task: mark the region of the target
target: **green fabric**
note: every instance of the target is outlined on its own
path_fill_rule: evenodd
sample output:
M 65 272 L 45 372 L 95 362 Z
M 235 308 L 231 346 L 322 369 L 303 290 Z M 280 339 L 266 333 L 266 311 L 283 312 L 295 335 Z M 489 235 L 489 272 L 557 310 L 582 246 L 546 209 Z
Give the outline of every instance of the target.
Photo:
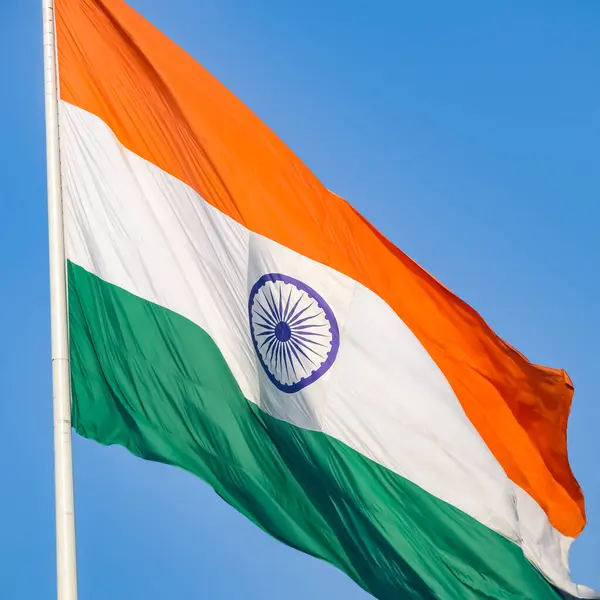
M 556 599 L 561 597 L 523 556 L 520 548 L 457 509 L 323 433 L 301 429 L 271 417 L 246 400 L 215 343 L 207 333 L 183 317 L 104 282 L 76 265 L 69 264 L 69 300 L 73 397 L 73 424 L 78 434 L 105 444 L 120 444 L 139 457 L 182 467 L 208 482 L 220 496 L 270 534 L 289 545 L 326 560 L 343 570 L 365 589 L 380 599 L 422 598 L 463 599 Z

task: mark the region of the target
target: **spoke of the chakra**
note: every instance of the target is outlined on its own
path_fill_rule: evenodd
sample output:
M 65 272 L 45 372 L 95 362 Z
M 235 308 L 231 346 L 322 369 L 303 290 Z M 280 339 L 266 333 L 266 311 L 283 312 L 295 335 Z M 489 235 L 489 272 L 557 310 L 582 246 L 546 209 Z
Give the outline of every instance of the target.
M 282 381 L 285 376 L 285 381 L 289 381 L 289 377 L 286 372 L 285 365 L 286 343 L 282 342 L 280 345 L 279 360 L 279 370 L 281 374 Z
M 311 345 L 306 343 L 302 340 L 298 338 L 293 338 L 293 343 L 298 344 L 314 354 L 320 358 L 321 358 L 321 354 L 318 351 L 311 347 Z
M 275 360 L 277 350 L 278 346 L 281 342 L 275 336 L 274 338 L 274 343 L 271 349 L 270 354 L 270 358 L 269 360 L 273 363 Z
M 304 336 L 323 337 L 328 339 L 332 337 L 329 335 L 323 333 L 308 331 L 306 330 L 298 331 L 292 328 L 290 328 L 292 335 L 297 336 Z
M 309 338 L 304 337 L 300 334 L 296 334 L 292 337 L 296 340 L 306 342 L 313 345 L 319 346 L 325 348 L 329 349 L 329 346 L 321 343 Z
M 289 326 L 298 325 L 305 322 L 320 316 L 323 313 L 321 312 L 308 316 L 303 318 L 299 320 L 295 320 L 292 324 L 291 322 Z M 311 307 L 306 307 L 309 308 Z
M 290 344 L 294 347 L 308 360 L 316 367 L 318 367 L 317 363 L 316 363 L 306 354 L 298 343 L 298 341 L 293 339 L 290 339 Z M 318 355 L 319 354 L 313 351 L 314 353 Z
M 265 309 L 265 307 L 263 306 L 258 298 L 256 298 L 256 302 L 262 310 L 264 313 L 264 315 L 258 312 L 258 311 L 255 307 L 253 308 L 254 312 L 263 318 L 266 322 L 271 323 L 275 327 L 276 323 L 273 319 L 269 310 Z
M 280 320 L 284 321 L 283 313 L 282 294 L 282 289 L 281 284 L 279 287 L 278 285 L 279 295 L 279 316 Z
M 277 340 L 276 345 L 276 349 L 274 355 L 274 369 L 276 372 L 281 371 L 281 366 L 280 362 L 282 347 L 282 342 L 279 340 Z
M 274 367 L 274 360 L 277 348 L 277 342 L 276 339 L 271 347 L 270 354 L 271 355 L 267 359 L 271 366 L 271 370 L 276 374 L 276 371 Z
M 293 365 L 290 358 L 289 346 L 286 342 L 283 347 L 283 358 L 286 376 L 288 382 L 293 382 L 296 375 Z
M 292 331 L 303 330 L 308 329 L 312 329 L 320 327 L 326 327 L 330 328 L 330 327 L 329 323 L 321 323 L 319 324 L 296 325 L 291 325 L 290 327 Z
M 292 290 L 295 289 L 291 286 L 289 286 L 289 292 L 288 297 L 284 311 L 283 317 L 283 321 L 287 322 L 288 318 L 288 311 L 292 294 Z
M 277 322 L 281 321 L 281 317 L 277 309 L 276 303 L 271 286 L 267 287 L 266 288 L 266 292 L 267 290 L 269 294 L 268 297 L 265 291 L 264 295 L 265 297 L 269 303 L 272 307 L 274 316 L 277 321 Z M 270 298 L 270 303 L 269 301 Z
M 293 344 L 290 343 L 288 347 L 289 347 L 290 350 L 294 355 L 299 365 L 304 369 L 303 363 Z
M 290 326 L 297 322 L 300 317 L 308 310 L 313 307 L 313 303 L 311 302 L 312 303 L 306 306 L 300 311 L 297 314 L 290 318 L 288 322 Z
M 320 345 L 324 347 L 330 347 L 331 336 L 326 335 L 318 333 L 306 332 L 298 333 L 300 332 L 292 332 L 292 337 L 298 338 L 303 340 L 307 342 L 310 342 L 316 345 Z M 321 340 L 313 339 L 316 338 L 325 338 Z M 326 342 L 324 344 L 320 342 Z
M 274 342 L 271 351 L 271 353 L 270 362 L 273 368 L 273 370 L 276 374 L 276 367 L 275 369 L 276 362 L 276 358 L 278 349 L 279 341 L 275 337 Z
M 255 325 L 264 329 L 264 331 L 260 331 L 260 330 L 256 332 L 256 337 L 263 337 L 265 336 L 273 333 L 274 329 L 272 326 L 267 326 L 257 323 Z
M 263 318 L 264 323 L 261 323 L 262 325 L 268 327 L 273 328 L 275 327 L 277 323 L 273 321 L 271 317 L 268 318 L 268 320 L 258 313 L 257 312 L 257 316 Z M 259 321 L 255 321 L 256 324 Z
M 297 379 L 297 375 L 294 363 L 289 344 L 286 344 L 284 350 L 285 363 L 286 367 L 286 372 L 288 376 L 288 381 L 293 381 L 289 374 L 288 363 L 292 370 L 295 378 L 296 377 Z
M 274 338 L 270 336 L 264 339 L 259 349 L 261 353 L 265 358 L 267 357 L 272 345 L 275 341 L 276 338 Z
M 261 301 L 257 295 L 256 301 L 261 308 L 273 323 L 277 323 L 277 318 L 272 308 L 266 295 L 263 290 L 262 297 L 263 301 L 264 299 L 265 304 L 261 303 Z
M 268 361 L 270 359 L 268 359 L 270 352 L 272 355 L 273 348 L 277 340 L 275 337 L 271 337 L 268 345 L 265 351 L 265 356 Z
M 270 340 L 270 337 L 274 336 L 273 329 L 274 328 L 269 328 L 268 330 L 264 332 L 260 332 L 256 334 L 256 337 L 269 337 Z
M 270 334 L 272 333 L 270 332 L 266 332 L 262 334 L 258 334 L 262 337 L 266 337 L 265 338 L 261 343 L 258 347 L 259 350 L 263 348 L 271 339 Z
M 304 331 L 299 331 L 301 332 L 291 330 L 291 337 L 298 338 L 311 343 L 317 344 L 321 342 L 325 342 L 331 339 L 331 335 L 328 335 L 316 332 Z M 320 340 L 315 338 L 326 338 Z
M 261 347 L 261 349 L 264 349 L 264 356 L 267 356 L 268 352 L 270 348 L 273 343 L 273 338 L 271 337 L 267 337 L 269 338 L 266 338 Z M 263 347 L 267 346 L 266 347 L 266 348 Z
M 287 316 L 286 317 L 286 321 L 289 321 L 288 322 L 294 317 L 295 313 L 295 312 L 303 297 L 301 293 L 294 305 Z
M 254 325 L 260 327 L 261 327 L 268 331 L 272 331 L 274 330 L 274 326 L 269 324 L 266 324 L 258 322 L 254 322 Z M 265 332 L 260 332 L 256 335 L 259 335 Z
M 263 296 L 267 303 L 268 307 L 270 307 L 270 315 L 274 322 L 279 322 L 279 318 L 272 294 L 267 295 L 266 291 L 270 291 L 270 289 L 263 291 Z
M 279 354 L 279 370 L 283 378 L 284 374 L 285 354 L 286 343 L 281 341 L 280 345 Z

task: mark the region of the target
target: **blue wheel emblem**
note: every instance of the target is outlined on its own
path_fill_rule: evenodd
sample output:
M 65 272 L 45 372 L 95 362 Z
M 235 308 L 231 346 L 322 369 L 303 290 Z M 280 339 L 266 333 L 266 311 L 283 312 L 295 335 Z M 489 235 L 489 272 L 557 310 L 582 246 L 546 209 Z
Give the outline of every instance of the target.
M 262 276 L 253 286 L 249 298 L 249 312 L 251 336 L 259 360 L 271 382 L 280 390 L 287 393 L 297 392 L 320 378 L 331 366 L 335 360 L 339 347 L 339 328 L 332 310 L 322 297 L 312 288 L 299 280 L 279 273 L 271 273 Z

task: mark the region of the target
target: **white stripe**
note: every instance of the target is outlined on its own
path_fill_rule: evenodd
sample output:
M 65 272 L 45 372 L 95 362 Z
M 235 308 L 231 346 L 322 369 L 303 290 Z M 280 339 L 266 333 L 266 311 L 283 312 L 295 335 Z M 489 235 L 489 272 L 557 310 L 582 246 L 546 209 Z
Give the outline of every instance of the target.
M 123 147 L 106 124 L 92 114 L 63 102 L 61 108 L 61 142 L 67 249 L 67 258 L 104 280 L 180 314 L 207 331 L 219 347 L 247 399 L 274 416 L 301 427 L 323 431 L 458 508 L 523 547 L 526 556 L 555 584 L 575 595 L 586 597 L 586 589 L 570 582 L 566 555 L 570 541 L 552 528 L 543 510 L 508 478 L 466 416 L 444 375 L 409 329 L 380 297 L 352 279 L 249 230 L 208 204 L 191 188 Z M 341 341 L 338 356 L 329 371 L 307 388 L 291 394 L 280 391 L 271 383 L 257 358 L 251 339 L 248 316 L 248 295 L 255 282 L 265 273 L 280 272 L 307 283 L 328 302 L 339 324 Z

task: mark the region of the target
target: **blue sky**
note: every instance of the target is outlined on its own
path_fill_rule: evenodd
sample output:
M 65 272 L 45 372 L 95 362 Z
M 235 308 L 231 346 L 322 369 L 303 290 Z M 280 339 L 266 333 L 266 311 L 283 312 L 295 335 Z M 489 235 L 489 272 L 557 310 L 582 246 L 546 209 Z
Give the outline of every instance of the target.
M 541 0 L 495 2 L 305 0 L 296 3 L 277 0 L 131 0 L 131 4 L 191 53 L 257 113 L 300 156 L 328 187 L 345 197 L 405 251 L 476 308 L 502 336 L 536 362 L 567 369 L 577 388 L 568 432 L 571 463 L 587 497 L 588 527 L 572 550 L 573 579 L 600 590 L 600 438 L 600 391 L 598 383 L 600 220 L 600 35 L 600 2 Z M 2 377 L 0 453 L 0 596 L 7 599 L 52 597 L 55 583 L 52 430 L 40 1 L 0 0 L 0 112 L 5 116 L 0 141 L 0 291 L 0 373 Z M 137 460 L 118 448 L 105 448 L 75 437 L 74 452 L 81 598 L 92 600 L 188 598 L 332 599 L 356 600 L 368 597 L 337 570 L 273 541 L 223 503 L 204 483 L 178 470 Z

